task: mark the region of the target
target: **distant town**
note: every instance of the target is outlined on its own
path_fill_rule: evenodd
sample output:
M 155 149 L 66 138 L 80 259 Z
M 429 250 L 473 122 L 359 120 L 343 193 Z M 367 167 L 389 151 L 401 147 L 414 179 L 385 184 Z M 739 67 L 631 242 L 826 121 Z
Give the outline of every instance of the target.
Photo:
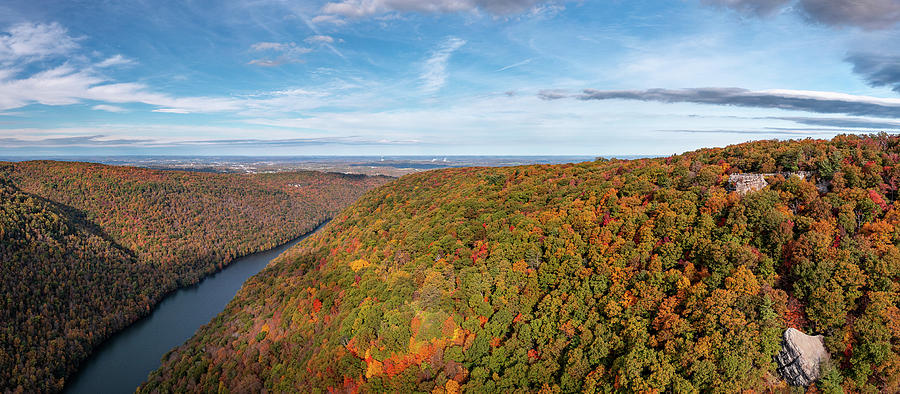
M 495 167 L 534 164 L 551 164 L 574 163 L 595 160 L 594 156 L 315 156 L 281 157 L 223 156 L 195 157 L 179 156 L 100 156 L 94 157 L 72 156 L 46 158 L 51 160 L 70 161 L 83 161 L 114 165 L 185 171 L 227 173 L 270 173 L 306 170 L 351 174 L 380 175 L 397 177 L 412 173 L 444 168 L 476 166 Z M 0 157 L 1 161 L 21 161 L 18 157 Z M 618 158 L 627 159 L 638 158 L 637 156 L 623 156 Z

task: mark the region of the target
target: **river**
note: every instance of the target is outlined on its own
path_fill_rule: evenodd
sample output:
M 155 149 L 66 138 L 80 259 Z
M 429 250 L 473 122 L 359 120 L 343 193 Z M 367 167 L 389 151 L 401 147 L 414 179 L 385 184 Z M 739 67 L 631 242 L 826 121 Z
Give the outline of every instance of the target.
M 64 393 L 131 393 L 146 380 L 148 374 L 160 366 L 162 356 L 170 350 L 186 341 L 201 327 L 222 311 L 246 280 L 266 267 L 268 263 L 287 249 L 309 236 L 312 232 L 274 248 L 236 259 L 222 270 L 207 277 L 197 284 L 179 289 L 165 297 L 150 314 L 114 335 L 98 347 L 66 384 Z

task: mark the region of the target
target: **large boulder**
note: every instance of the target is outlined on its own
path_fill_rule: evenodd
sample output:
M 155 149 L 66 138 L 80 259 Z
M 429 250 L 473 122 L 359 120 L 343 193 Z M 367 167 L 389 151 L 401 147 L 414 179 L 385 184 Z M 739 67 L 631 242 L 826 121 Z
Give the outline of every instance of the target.
M 738 193 L 742 195 L 754 191 L 761 189 L 767 186 L 768 184 L 765 179 L 765 174 L 747 173 L 741 173 L 737 174 L 731 174 L 729 177 L 729 181 L 733 189 Z
M 820 374 L 820 364 L 830 360 L 830 356 L 825 348 L 822 335 L 809 336 L 793 328 L 788 328 L 783 335 L 782 348 L 774 358 L 778 366 L 777 372 L 792 386 L 808 386 L 818 379 Z

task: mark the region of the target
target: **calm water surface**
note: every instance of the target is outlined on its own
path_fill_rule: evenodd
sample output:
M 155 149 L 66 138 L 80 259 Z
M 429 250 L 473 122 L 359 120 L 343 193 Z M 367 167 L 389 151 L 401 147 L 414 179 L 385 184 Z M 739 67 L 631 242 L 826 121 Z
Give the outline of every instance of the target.
M 138 386 L 146 380 L 148 374 L 159 367 L 162 356 L 171 349 L 183 343 L 193 335 L 196 330 L 220 313 L 248 278 L 262 270 L 272 260 L 284 251 L 309 235 L 307 234 L 278 247 L 241 258 L 235 260 L 221 271 L 211 275 L 195 285 L 178 290 L 164 298 L 149 315 L 121 331 L 102 344 L 80 367 L 64 389 L 65 393 L 133 393 Z

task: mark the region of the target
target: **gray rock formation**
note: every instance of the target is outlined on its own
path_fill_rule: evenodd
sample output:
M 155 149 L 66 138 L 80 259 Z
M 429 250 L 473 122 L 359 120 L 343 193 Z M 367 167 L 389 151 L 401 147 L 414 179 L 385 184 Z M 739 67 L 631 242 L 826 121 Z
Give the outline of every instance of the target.
M 729 175 L 729 182 L 735 191 L 742 195 L 750 192 L 759 190 L 767 186 L 768 184 L 765 178 L 770 176 L 781 175 L 787 178 L 792 176 L 796 176 L 805 179 L 811 176 L 813 172 L 803 171 L 798 171 L 796 172 L 768 173 L 741 173 Z
M 811 171 L 795 171 L 797 172 L 792 172 L 788 174 L 792 176 L 797 176 L 801 178 L 801 179 L 805 179 L 813 175 L 815 173 Z M 785 175 L 786 177 L 789 175 Z
M 816 183 L 816 189 L 821 193 L 828 193 L 831 187 L 831 180 L 821 179 Z
M 820 364 L 831 359 L 825 348 L 822 335 L 809 336 L 793 328 L 789 328 L 783 333 L 782 348 L 774 359 L 778 366 L 777 371 L 787 383 L 793 386 L 808 386 L 820 377 Z
M 767 184 L 765 178 L 765 174 L 751 173 L 743 173 L 739 174 L 731 174 L 729 177 L 729 181 L 736 192 L 743 195 L 744 194 L 764 188 Z

